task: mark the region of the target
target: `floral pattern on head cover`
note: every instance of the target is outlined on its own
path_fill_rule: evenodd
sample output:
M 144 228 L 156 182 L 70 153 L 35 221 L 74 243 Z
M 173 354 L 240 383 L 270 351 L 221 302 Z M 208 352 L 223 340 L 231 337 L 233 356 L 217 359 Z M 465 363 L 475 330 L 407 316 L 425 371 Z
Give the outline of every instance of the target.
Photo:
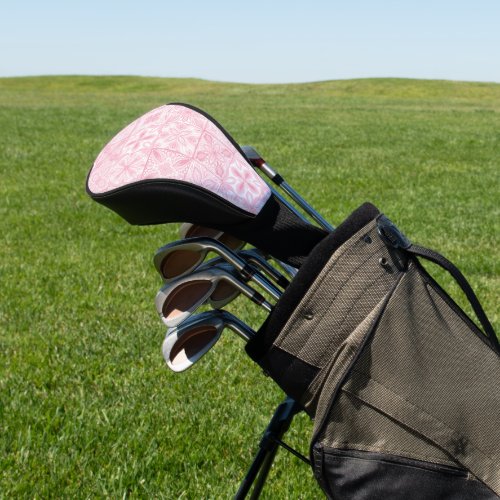
M 242 209 L 255 215 L 259 213 L 271 194 L 270 188 L 254 170 L 223 132 L 204 115 L 186 106 L 175 104 L 170 104 L 154 109 L 136 120 L 122 130 L 106 145 L 97 158 L 88 179 L 88 188 L 92 194 L 102 194 L 129 184 L 151 179 L 169 179 L 187 182 L 204 188 L 227 200 Z

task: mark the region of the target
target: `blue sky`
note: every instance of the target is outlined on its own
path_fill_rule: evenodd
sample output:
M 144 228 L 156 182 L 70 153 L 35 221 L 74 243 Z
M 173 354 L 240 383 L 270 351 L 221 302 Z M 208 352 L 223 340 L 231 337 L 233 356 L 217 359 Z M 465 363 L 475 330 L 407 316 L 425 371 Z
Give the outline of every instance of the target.
M 218 0 L 199 1 L 179 0 L 106 1 L 0 0 L 0 76 L 56 74 L 126 74 L 173 77 L 195 77 L 214 80 L 248 82 L 296 82 L 367 77 L 407 77 L 500 82 L 500 0 L 420 0 L 416 1 L 368 0 L 253 1 L 245 2 Z

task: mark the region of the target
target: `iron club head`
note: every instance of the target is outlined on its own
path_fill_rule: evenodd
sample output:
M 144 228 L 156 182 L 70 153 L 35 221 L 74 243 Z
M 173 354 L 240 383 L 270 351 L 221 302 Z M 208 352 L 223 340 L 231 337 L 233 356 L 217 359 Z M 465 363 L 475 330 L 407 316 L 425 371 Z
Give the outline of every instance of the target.
M 256 334 L 250 327 L 233 315 L 225 311 L 218 310 L 205 312 L 192 317 L 177 327 L 168 330 L 162 346 L 163 355 L 168 367 L 175 372 L 181 372 L 187 370 L 212 348 L 219 339 L 223 330 L 227 327 L 235 332 L 247 342 Z
M 215 266 L 216 267 L 205 268 L 166 284 L 161 288 L 156 297 L 155 304 L 162 321 L 169 327 L 177 326 L 186 319 L 212 295 L 221 282 L 225 283 L 237 290 L 255 303 L 261 306 L 269 312 L 273 309 L 271 304 L 259 293 L 241 281 L 237 272 Z

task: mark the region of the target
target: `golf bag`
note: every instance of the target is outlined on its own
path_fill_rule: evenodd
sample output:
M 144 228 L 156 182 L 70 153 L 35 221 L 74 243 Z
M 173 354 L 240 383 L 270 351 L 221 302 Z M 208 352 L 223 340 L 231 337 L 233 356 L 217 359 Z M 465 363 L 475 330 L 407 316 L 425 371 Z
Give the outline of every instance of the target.
M 315 420 L 310 452 L 315 477 L 328 497 L 345 500 L 430 499 L 492 499 L 500 496 L 500 351 L 497 338 L 476 297 L 458 269 L 436 252 L 414 245 L 383 215 L 369 203 L 360 207 L 314 249 L 255 338 L 247 344 L 247 353 Z M 483 333 L 434 280 L 421 264 L 427 259 L 449 271 L 465 293 L 483 328 Z

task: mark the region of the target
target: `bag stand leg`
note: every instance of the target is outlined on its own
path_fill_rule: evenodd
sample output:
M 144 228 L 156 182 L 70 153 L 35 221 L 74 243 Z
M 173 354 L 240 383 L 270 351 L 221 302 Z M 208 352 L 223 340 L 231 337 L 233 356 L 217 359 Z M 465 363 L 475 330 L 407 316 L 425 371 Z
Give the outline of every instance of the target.
M 289 428 L 294 416 L 302 410 L 300 406 L 292 399 L 287 397 L 277 408 L 270 422 L 267 427 L 259 444 L 259 449 L 235 497 L 235 500 L 240 500 L 244 499 L 255 482 L 251 497 L 251 499 L 256 499 L 259 497 L 280 444 L 283 436 Z

